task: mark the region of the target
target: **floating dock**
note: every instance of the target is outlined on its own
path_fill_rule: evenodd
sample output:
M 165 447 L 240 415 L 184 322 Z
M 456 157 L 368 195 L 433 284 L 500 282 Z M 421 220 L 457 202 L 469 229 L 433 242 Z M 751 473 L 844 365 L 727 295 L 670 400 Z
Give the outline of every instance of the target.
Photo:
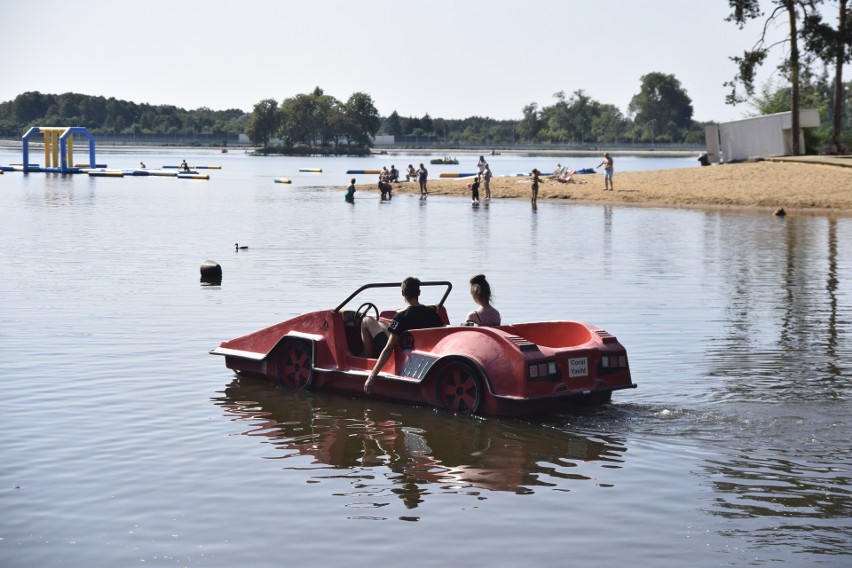
M 199 165 L 195 166 L 189 166 L 189 168 L 193 170 L 200 169 L 222 169 L 222 167 L 218 165 Z M 165 165 L 161 167 L 164 169 L 179 169 L 182 167 L 179 165 Z

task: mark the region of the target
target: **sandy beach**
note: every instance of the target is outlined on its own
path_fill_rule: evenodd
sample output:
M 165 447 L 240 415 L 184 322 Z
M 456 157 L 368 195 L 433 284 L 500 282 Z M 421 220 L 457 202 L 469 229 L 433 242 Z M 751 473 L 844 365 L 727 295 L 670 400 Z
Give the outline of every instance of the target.
M 591 202 L 683 207 L 759 208 L 773 211 L 783 207 L 787 213 L 812 212 L 852 215 L 852 168 L 804 159 L 791 161 L 763 161 L 655 171 L 619 172 L 617 160 L 614 178 L 614 191 L 603 191 L 603 173 L 573 176 L 577 183 L 561 183 L 546 177 L 539 190 L 539 202 L 557 199 Z M 530 199 L 530 177 L 494 177 L 491 182 L 492 199 L 509 198 Z M 469 195 L 468 179 L 439 178 L 428 180 L 428 193 L 438 195 Z M 401 193 L 419 193 L 418 183 L 394 183 L 394 191 Z M 357 186 L 362 191 L 378 191 L 373 184 Z M 852 163 L 851 158 L 835 158 L 838 164 Z M 480 186 L 480 197 L 484 199 L 484 188 Z

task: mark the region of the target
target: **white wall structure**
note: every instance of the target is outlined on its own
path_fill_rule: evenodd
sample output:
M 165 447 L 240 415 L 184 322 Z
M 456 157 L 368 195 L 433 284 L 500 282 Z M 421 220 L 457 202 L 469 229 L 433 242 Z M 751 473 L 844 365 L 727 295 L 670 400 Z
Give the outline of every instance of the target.
M 719 148 L 721 154 L 717 161 L 725 162 L 742 161 L 769 157 L 790 155 L 792 151 L 792 112 L 783 112 L 719 124 L 717 141 L 714 130 L 705 128 L 705 135 L 707 142 L 708 156 L 712 162 L 718 154 L 710 151 Z M 820 123 L 819 112 L 814 109 L 800 110 L 800 129 L 817 127 Z M 802 130 L 800 130 L 800 148 L 804 149 L 804 136 Z

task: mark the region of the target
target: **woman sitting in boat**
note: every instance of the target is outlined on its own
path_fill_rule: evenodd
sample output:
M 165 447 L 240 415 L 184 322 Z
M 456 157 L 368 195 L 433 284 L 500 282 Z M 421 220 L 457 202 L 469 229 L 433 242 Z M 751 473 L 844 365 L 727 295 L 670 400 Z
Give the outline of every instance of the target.
M 469 313 L 466 318 L 466 324 L 473 324 L 483 326 L 499 326 L 501 323 L 501 316 L 498 310 L 491 305 L 492 296 L 490 285 L 483 274 L 478 274 L 470 279 L 470 292 L 473 299 L 479 308 Z

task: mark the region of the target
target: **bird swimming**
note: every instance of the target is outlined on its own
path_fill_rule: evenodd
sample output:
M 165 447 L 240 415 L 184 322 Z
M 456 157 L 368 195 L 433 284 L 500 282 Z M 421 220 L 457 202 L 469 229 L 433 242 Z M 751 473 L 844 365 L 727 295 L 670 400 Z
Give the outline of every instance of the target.
M 235 243 L 235 251 L 248 249 L 248 246 L 246 245 L 241 246 L 237 243 Z

